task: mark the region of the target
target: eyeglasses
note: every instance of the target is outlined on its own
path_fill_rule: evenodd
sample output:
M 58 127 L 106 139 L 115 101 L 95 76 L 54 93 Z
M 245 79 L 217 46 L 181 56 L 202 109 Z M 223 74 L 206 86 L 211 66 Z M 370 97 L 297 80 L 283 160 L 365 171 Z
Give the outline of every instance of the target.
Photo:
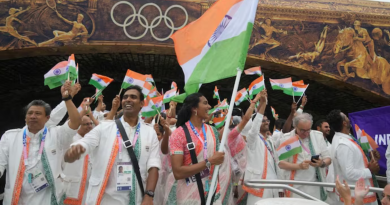
M 311 131 L 311 129 L 305 130 L 297 128 L 298 131 L 303 133 L 307 133 Z
M 92 126 L 93 125 L 92 121 L 91 123 L 87 123 L 81 124 L 84 126 Z
M 262 120 L 263 123 L 269 123 L 271 121 L 269 120 Z

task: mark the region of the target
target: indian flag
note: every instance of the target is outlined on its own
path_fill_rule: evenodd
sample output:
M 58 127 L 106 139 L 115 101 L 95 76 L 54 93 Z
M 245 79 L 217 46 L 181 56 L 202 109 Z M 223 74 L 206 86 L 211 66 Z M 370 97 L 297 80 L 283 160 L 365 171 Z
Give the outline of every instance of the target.
M 152 90 L 153 89 L 153 85 L 152 85 L 148 82 L 144 82 L 144 84 L 145 85 L 141 86 L 142 90 L 142 92 L 144 95 L 145 96 L 149 95 L 149 94 Z M 156 93 L 157 95 L 157 90 Z
M 62 61 L 54 66 L 51 70 L 44 75 L 45 80 L 44 81 L 44 85 L 48 85 L 50 89 L 56 88 L 57 87 L 62 86 L 63 82 L 61 81 L 66 81 L 68 76 L 67 73 L 68 61 Z
M 226 117 L 224 113 L 221 113 L 218 117 L 214 117 L 213 120 L 214 125 L 215 123 L 215 128 L 219 129 L 220 128 L 225 124 Z
M 125 77 L 121 87 L 123 89 L 125 89 L 131 86 L 132 85 L 136 85 L 142 88 L 143 88 L 146 81 L 146 76 L 130 70 L 128 69 Z
M 157 86 L 153 86 L 151 91 L 150 91 L 148 95 L 152 98 L 155 97 L 157 97 L 157 92 L 158 94 L 156 87 Z M 148 81 L 147 83 L 149 84 Z
M 218 91 L 217 86 L 215 86 L 213 98 L 216 99 L 220 100 L 220 99 Z
M 293 85 L 292 88 L 288 89 L 284 89 L 283 92 L 288 95 L 293 96 L 302 96 L 306 90 L 309 85 L 309 84 L 307 85 Z
M 260 77 L 253 81 L 250 85 L 248 90 L 249 92 L 250 98 L 254 98 L 252 97 L 254 96 L 261 92 L 264 88 L 264 80 L 263 76 L 260 76 Z
M 212 114 L 219 111 L 224 109 L 228 109 L 229 107 L 229 103 L 228 105 L 227 99 L 225 99 L 217 106 L 219 107 L 214 108 L 209 111 L 209 114 Z
M 173 39 L 178 61 L 182 68 L 185 75 L 185 89 L 187 95 L 199 91 L 199 84 L 210 83 L 222 79 L 237 75 L 237 69 L 244 69 L 250 39 L 252 31 L 257 8 L 258 0 L 224 0 L 222 1 L 216 1 L 200 18 L 173 34 L 171 38 Z
M 103 75 L 99 75 L 95 73 L 94 73 L 91 78 L 89 82 L 89 84 L 93 85 L 96 88 L 100 90 L 101 89 L 103 89 L 109 85 L 113 80 L 113 79 Z
M 277 116 L 275 109 L 271 106 L 272 115 L 275 120 L 276 118 L 276 114 Z
M 279 79 L 270 79 L 270 84 L 271 82 L 272 89 L 277 90 L 284 90 L 292 88 L 292 80 L 290 76 L 289 78 Z
M 279 160 L 283 160 L 291 157 L 296 154 L 298 154 L 302 152 L 302 148 L 298 137 L 296 136 L 292 136 L 294 137 L 291 137 L 282 143 L 276 150 L 279 157 Z
M 151 99 L 153 103 L 152 108 L 156 110 L 161 113 L 161 110 L 163 106 L 163 96 L 161 96 L 152 98 Z
M 177 89 L 177 84 L 173 81 L 171 84 L 171 91 L 173 89 Z
M 146 80 L 146 82 L 149 82 L 153 84 L 155 83 L 153 78 L 152 75 L 148 74 L 146 76 L 145 74 Z
M 296 81 L 292 82 L 292 84 L 293 86 L 298 85 L 304 85 L 304 81 L 302 80 L 298 81 Z
M 257 75 L 261 76 L 262 75 L 261 68 L 259 65 L 258 67 L 254 67 L 247 69 L 244 71 L 246 75 Z
M 357 138 L 360 142 L 362 149 L 366 151 L 370 151 L 375 150 L 379 147 L 373 138 L 369 135 L 363 130 L 362 131 L 356 123 L 355 125 L 355 129 L 357 137 Z
M 242 102 L 247 99 L 248 93 L 246 89 L 247 88 L 244 88 L 239 91 L 238 92 L 235 99 L 235 105 L 237 106 Z
M 158 114 L 157 110 L 153 108 L 154 104 L 152 100 L 149 96 L 146 96 L 145 100 L 144 101 L 144 105 L 142 109 L 141 110 L 141 115 L 144 117 L 152 117 Z
M 173 97 L 177 95 L 176 90 L 176 88 L 172 89 L 168 91 L 164 94 L 163 101 L 163 103 L 169 103 L 172 99 Z
M 70 78 L 72 81 L 76 79 L 77 77 L 77 73 L 76 66 L 75 57 L 73 53 L 68 59 L 68 72 L 70 72 Z

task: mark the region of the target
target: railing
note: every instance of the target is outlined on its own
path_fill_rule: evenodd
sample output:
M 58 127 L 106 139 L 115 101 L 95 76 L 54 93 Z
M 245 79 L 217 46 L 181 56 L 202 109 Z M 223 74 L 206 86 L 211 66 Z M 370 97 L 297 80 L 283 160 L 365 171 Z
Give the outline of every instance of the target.
M 303 181 L 287 180 L 286 180 L 250 180 L 243 183 L 248 187 L 255 188 L 279 189 L 284 189 L 288 190 L 305 198 L 306 199 L 308 199 L 320 202 L 322 201 L 301 191 L 293 187 L 289 186 L 290 184 L 293 185 L 317 186 L 324 187 L 334 188 L 336 187 L 335 183 L 312 182 Z M 369 190 L 371 192 L 375 192 L 379 194 L 383 192 L 383 188 L 370 187 Z M 355 185 L 349 185 L 350 189 L 355 189 Z

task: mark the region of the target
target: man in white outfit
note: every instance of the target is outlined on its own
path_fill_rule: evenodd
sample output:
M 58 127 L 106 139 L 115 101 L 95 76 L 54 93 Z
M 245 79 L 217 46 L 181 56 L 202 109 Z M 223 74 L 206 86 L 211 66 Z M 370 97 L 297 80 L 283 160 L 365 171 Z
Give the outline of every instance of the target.
M 5 196 L 3 204 L 60 204 L 64 200 L 63 173 L 62 175 L 63 154 L 72 142 L 72 138 L 76 132 L 80 124 L 80 116 L 72 100 L 71 82 L 67 81 L 61 88 L 62 98 L 65 103 L 69 116 L 69 121 L 61 126 L 45 126 L 50 117 L 51 108 L 48 104 L 41 100 L 34 100 L 27 106 L 26 119 L 25 117 L 26 125 L 23 129 L 16 129 L 7 131 L 2 137 L 0 143 L 0 171 L 2 175 L 7 168 L 7 180 L 5 190 Z
M 92 168 L 86 201 L 86 204 L 119 205 L 136 205 L 140 204 L 144 205 L 153 203 L 154 192 L 158 179 L 158 171 L 161 167 L 159 151 L 159 142 L 155 131 L 152 127 L 145 124 L 138 116 L 144 104 L 144 96 L 140 87 L 136 86 L 130 86 L 124 94 L 122 99 L 123 117 L 120 118 L 129 140 L 124 142 L 115 121 L 103 121 L 83 138 L 72 144 L 70 149 L 65 153 L 65 161 L 71 163 L 78 159 L 82 158 L 88 153 L 92 164 Z M 126 146 L 134 150 L 139 167 L 142 182 L 138 182 L 133 164 L 131 160 Z M 140 184 L 144 187 L 145 195 L 142 195 Z M 112 110 L 116 111 L 120 106 L 114 107 L 114 101 Z M 117 173 L 121 166 L 124 173 Z M 120 100 L 117 95 L 116 100 Z
M 340 181 L 344 180 L 349 184 L 355 184 L 358 179 L 361 178 L 365 179 L 365 184 L 373 187 L 372 173 L 377 173 L 379 170 L 379 164 L 374 160 L 369 162 L 362 149 L 356 141 L 350 134 L 350 130 L 351 126 L 349 118 L 339 110 L 333 110 L 328 114 L 327 119 L 331 127 L 335 132 L 332 142 L 331 153 L 334 170 L 334 177 L 328 175 L 327 180 L 329 182 L 335 182 L 335 176 L 339 176 Z M 364 204 L 377 205 L 377 199 L 375 193 L 370 192 L 364 197 Z M 352 203 L 354 203 L 354 192 L 351 193 L 352 199 Z M 344 204 L 340 197 L 337 204 Z
M 248 109 L 254 109 L 256 102 L 260 100 L 260 104 L 257 110 L 257 113 L 252 123 L 252 128 L 251 128 L 247 137 L 247 165 L 245 173 L 244 181 L 254 180 L 259 179 L 269 179 L 273 180 L 278 179 L 277 175 L 278 173 L 277 160 L 275 154 L 276 154 L 274 146 L 271 140 L 267 139 L 266 132 L 269 131 L 269 121 L 265 115 L 264 117 L 264 111 L 266 106 L 266 102 L 267 96 L 266 90 L 264 90 L 260 93 L 259 93 L 253 101 Z M 258 201 L 262 199 L 269 198 L 275 198 L 279 196 L 277 189 L 257 189 L 246 187 L 244 184 L 243 188 L 248 194 L 248 199 L 247 204 L 254 204 Z
M 279 162 L 279 167 L 284 170 L 285 179 L 288 180 L 307 181 L 312 182 L 325 182 L 326 177 L 325 168 L 331 164 L 331 158 L 325 142 L 322 133 L 317 131 L 311 130 L 312 124 L 313 123 L 311 114 L 306 113 L 297 114 L 293 119 L 294 130 L 284 135 L 284 139 L 296 137 L 302 148 L 302 152 L 294 155 L 286 159 Z M 309 186 L 303 186 L 295 185 L 294 187 L 304 192 L 321 200 L 326 201 L 327 195 L 324 188 Z M 292 194 L 290 192 L 286 192 L 286 196 L 289 197 L 302 198 L 298 195 Z M 318 160 L 314 159 L 311 161 L 312 156 L 317 156 Z M 280 146 L 284 146 L 283 142 Z

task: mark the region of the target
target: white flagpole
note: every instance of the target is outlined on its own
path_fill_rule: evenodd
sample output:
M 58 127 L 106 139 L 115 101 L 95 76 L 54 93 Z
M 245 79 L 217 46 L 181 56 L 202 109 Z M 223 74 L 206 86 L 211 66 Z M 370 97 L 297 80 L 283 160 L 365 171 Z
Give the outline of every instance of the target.
M 234 100 L 236 96 L 240 79 L 241 73 L 242 75 L 242 70 L 238 68 L 237 69 L 237 73 L 235 82 L 233 90 L 230 104 L 227 116 L 225 123 L 223 134 L 218 152 L 224 152 L 225 144 L 226 144 L 228 131 L 233 109 L 234 107 Z M 214 169 L 214 171 L 212 179 L 206 204 L 209 205 L 211 204 L 211 200 L 214 193 L 216 189 L 216 184 L 217 178 L 219 171 L 220 165 L 216 165 Z
M 295 99 L 294 92 L 294 88 L 292 88 L 292 92 L 293 100 L 294 104 L 296 102 Z
M 303 93 L 297 102 L 297 105 L 301 99 L 304 94 L 305 96 L 305 92 L 309 86 L 309 83 L 308 85 Z

